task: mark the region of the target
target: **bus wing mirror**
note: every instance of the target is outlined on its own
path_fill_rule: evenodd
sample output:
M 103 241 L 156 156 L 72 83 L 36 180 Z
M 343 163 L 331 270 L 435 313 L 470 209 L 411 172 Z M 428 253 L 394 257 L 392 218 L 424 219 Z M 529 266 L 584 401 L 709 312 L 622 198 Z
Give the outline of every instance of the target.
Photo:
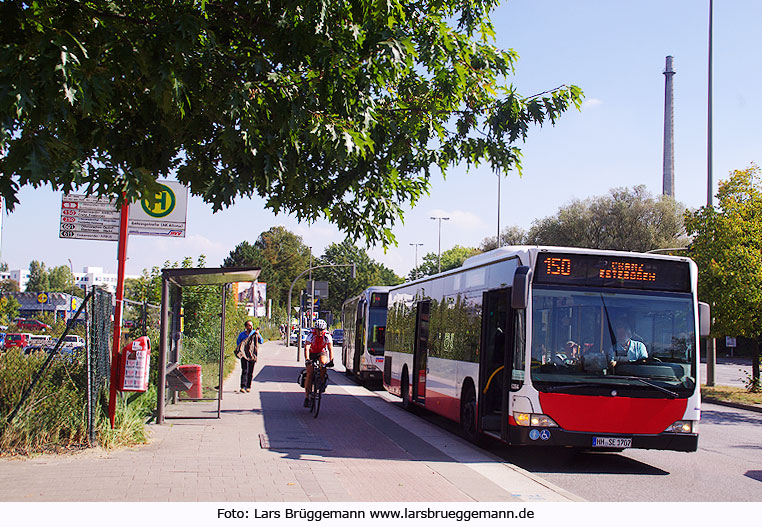
M 699 335 L 702 337 L 709 337 L 711 330 L 711 314 L 710 307 L 707 303 L 703 302 L 698 302 L 699 312 Z
M 512 309 L 526 309 L 528 305 L 530 284 L 532 277 L 532 271 L 530 267 L 526 266 L 519 266 L 516 270 L 513 281 L 511 304 Z

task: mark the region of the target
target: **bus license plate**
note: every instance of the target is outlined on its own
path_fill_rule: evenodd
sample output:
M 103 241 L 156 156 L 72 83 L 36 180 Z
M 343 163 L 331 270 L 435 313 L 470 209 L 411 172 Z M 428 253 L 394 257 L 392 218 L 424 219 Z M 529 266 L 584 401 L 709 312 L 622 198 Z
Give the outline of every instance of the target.
M 632 438 L 603 437 L 592 437 L 592 447 L 611 448 L 630 448 L 632 444 Z

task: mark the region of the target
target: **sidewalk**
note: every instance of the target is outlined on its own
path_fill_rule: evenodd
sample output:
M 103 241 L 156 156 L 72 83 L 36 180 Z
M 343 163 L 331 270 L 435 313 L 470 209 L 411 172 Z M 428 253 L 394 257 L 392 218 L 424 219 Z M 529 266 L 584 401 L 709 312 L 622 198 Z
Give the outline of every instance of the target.
M 354 384 L 341 373 L 331 371 L 329 387 L 317 420 L 302 407 L 303 393 L 295 382 L 301 366 L 296 360 L 295 347 L 285 348 L 279 341 L 262 344 L 251 394 L 238 392 L 240 372 L 236 370 L 223 385 L 222 419 L 168 419 L 164 425 L 150 425 L 150 444 L 111 452 L 95 449 L 75 455 L 57 456 L 45 455 L 29 459 L 0 459 L 0 501 L 140 501 L 305 502 L 312 501 L 347 502 L 449 502 L 492 501 L 537 502 L 582 501 L 578 497 L 499 459 L 401 409 L 388 394 L 368 391 Z M 167 415 L 216 415 L 217 403 L 185 403 L 169 406 Z

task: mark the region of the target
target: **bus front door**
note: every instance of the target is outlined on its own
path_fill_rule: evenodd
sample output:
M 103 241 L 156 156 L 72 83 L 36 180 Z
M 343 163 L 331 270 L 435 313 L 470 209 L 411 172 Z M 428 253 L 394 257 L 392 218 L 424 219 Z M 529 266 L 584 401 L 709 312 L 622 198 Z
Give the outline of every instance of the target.
M 430 301 L 423 301 L 418 303 L 417 307 L 416 328 L 416 337 L 414 349 L 412 378 L 413 376 L 413 389 L 412 400 L 420 404 L 425 403 L 428 349 L 430 309 Z
M 478 411 L 480 427 L 483 432 L 499 438 L 503 437 L 506 425 L 504 417 L 507 411 L 506 366 L 512 364 L 508 353 L 511 348 L 512 334 L 510 311 L 510 288 L 485 292 L 483 298 L 483 321 L 480 365 L 478 403 Z

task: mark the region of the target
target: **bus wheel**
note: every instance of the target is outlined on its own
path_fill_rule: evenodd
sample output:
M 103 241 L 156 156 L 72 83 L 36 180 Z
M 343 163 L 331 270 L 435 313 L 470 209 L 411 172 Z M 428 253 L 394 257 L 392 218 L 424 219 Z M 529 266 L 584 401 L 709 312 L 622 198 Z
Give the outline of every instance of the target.
M 412 408 L 409 392 L 409 384 L 408 373 L 405 369 L 402 374 L 401 383 L 402 407 L 406 410 L 411 410 Z
M 475 396 L 472 389 L 468 388 L 463 397 L 461 403 L 461 413 L 460 418 L 461 432 L 464 438 L 473 443 L 479 443 L 480 435 L 477 429 L 476 422 L 477 413 Z

